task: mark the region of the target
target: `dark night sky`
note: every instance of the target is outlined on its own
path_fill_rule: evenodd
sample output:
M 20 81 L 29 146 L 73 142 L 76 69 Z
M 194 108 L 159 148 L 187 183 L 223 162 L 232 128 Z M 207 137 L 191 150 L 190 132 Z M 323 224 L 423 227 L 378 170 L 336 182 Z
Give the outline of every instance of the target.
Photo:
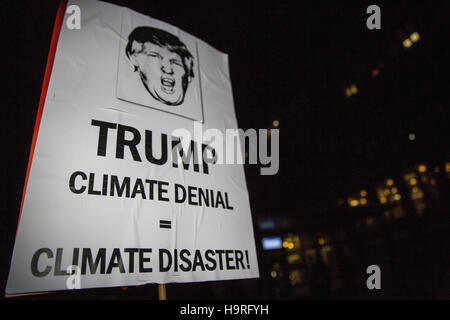
M 280 170 L 277 176 L 259 176 L 257 167 L 247 167 L 247 180 L 254 216 L 292 216 L 301 220 L 340 198 L 421 161 L 449 161 L 449 43 L 449 1 L 402 1 L 376 2 L 382 10 L 382 30 L 366 29 L 366 8 L 372 2 L 300 1 L 301 6 L 293 6 L 290 2 L 214 1 L 193 2 L 147 1 L 110 1 L 177 26 L 229 55 L 235 105 L 239 124 L 243 128 L 268 128 L 275 119 L 280 120 Z M 1 1 L 0 24 L 3 36 L 2 65 L 2 141 L 1 237 L 3 256 L 1 280 L 6 279 L 13 244 L 35 119 L 54 20 L 59 1 Z M 409 50 L 404 50 L 397 32 L 408 25 L 421 34 L 421 40 Z M 358 94 L 350 98 L 343 96 L 344 88 L 352 82 L 358 86 Z M 371 78 L 372 68 L 380 68 L 380 76 Z M 408 140 L 411 131 L 418 137 L 413 143 Z

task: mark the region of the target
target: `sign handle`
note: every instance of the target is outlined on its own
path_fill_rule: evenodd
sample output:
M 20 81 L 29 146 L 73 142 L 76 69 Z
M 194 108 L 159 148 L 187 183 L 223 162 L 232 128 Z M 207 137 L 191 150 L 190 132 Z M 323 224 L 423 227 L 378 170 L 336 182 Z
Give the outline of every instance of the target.
M 166 285 L 164 284 L 158 284 L 158 296 L 159 300 L 167 300 L 166 295 Z

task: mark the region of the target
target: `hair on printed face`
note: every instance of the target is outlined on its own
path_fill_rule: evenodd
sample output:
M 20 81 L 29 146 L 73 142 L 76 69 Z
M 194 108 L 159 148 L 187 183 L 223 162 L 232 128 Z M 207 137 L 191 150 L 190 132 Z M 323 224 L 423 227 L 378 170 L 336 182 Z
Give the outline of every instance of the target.
M 193 78 L 194 76 L 193 68 L 194 60 L 192 55 L 189 51 L 184 43 L 177 37 L 163 30 L 146 26 L 142 26 L 134 29 L 128 37 L 128 42 L 125 50 L 128 58 L 135 53 L 140 53 L 133 49 L 133 41 L 137 42 L 141 44 L 148 42 L 167 49 L 172 52 L 177 53 L 182 58 L 185 70 L 188 77 Z

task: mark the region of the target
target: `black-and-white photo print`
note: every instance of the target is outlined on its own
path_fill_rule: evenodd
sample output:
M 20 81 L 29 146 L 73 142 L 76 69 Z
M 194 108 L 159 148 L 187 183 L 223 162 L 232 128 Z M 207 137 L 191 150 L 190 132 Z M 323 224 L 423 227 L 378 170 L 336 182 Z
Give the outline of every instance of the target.
M 157 109 L 179 115 L 197 121 L 203 121 L 199 66 L 195 41 L 188 35 L 180 30 L 153 19 L 124 11 L 122 19 L 121 41 L 118 66 L 117 91 L 116 89 L 117 98 L 143 106 Z

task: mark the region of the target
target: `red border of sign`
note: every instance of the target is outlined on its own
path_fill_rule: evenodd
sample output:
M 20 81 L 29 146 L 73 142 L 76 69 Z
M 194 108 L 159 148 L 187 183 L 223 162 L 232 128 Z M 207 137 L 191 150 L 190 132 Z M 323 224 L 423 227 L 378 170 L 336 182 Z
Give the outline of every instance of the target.
M 53 29 L 50 46 L 44 77 L 39 104 L 34 129 L 31 147 L 30 151 L 22 197 L 17 227 L 15 240 L 17 239 L 17 235 L 20 223 L 25 196 L 31 167 L 35 148 L 39 130 L 48 88 L 52 70 L 59 37 L 64 18 L 66 8 L 67 4 L 67 0 L 61 0 L 57 12 Z M 31 294 L 40 294 L 38 293 L 29 293 L 27 294 L 14 294 L 10 295 L 6 294 L 5 297 L 21 296 Z

